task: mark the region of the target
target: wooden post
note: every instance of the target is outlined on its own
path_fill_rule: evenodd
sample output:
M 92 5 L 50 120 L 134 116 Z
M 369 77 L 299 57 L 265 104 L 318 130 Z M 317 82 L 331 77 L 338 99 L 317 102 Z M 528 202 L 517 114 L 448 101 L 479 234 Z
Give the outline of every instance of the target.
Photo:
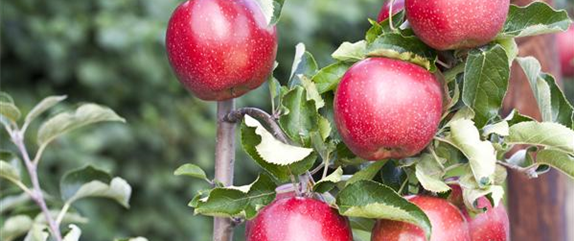
M 528 179 L 522 174 L 514 172 L 509 172 L 508 181 L 508 200 L 512 240 L 573 241 L 572 232 L 567 231 L 573 227 L 571 216 L 568 212 L 572 212 L 573 199 L 568 202 L 567 198 L 572 199 L 574 192 L 570 181 L 565 175 L 553 170 L 536 179 Z M 512 108 L 516 108 L 521 113 L 534 117 L 539 120 L 541 116 L 535 99 L 526 77 L 520 67 L 515 63 L 512 68 L 512 76 L 509 86 L 509 91 L 505 99 L 504 112 L 508 113 Z M 528 38 L 518 39 L 520 51 L 519 56 L 534 56 L 540 61 L 543 71 L 553 74 L 561 84 L 559 64 L 554 35 L 546 35 Z M 533 0 L 516 0 L 512 3 L 522 6 L 526 5 Z M 552 0 L 544 0 L 551 4 Z

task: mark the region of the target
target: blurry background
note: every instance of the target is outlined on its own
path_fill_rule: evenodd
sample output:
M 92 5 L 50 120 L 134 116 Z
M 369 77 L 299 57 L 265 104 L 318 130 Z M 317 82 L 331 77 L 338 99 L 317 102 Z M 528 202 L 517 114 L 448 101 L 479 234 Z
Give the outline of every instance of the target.
M 201 101 L 192 96 L 181 87 L 170 70 L 164 49 L 164 33 L 170 14 L 181 1 L 171 0 L 108 0 L 86 1 L 53 0 L 47 1 L 23 0 L 1 1 L 1 48 L 1 89 L 13 96 L 18 106 L 26 112 L 37 102 L 49 95 L 69 95 L 66 103 L 93 102 L 109 106 L 127 119 L 127 124 L 100 124 L 96 127 L 73 132 L 55 141 L 45 154 L 41 167 L 42 187 L 57 195 L 59 179 L 66 170 L 78 168 L 88 163 L 111 171 L 113 175 L 125 178 L 134 187 L 129 211 L 109 200 L 82 200 L 75 207 L 91 221 L 81 227 L 84 232 L 81 240 L 90 241 L 111 240 L 115 237 L 144 236 L 153 241 L 210 240 L 212 219 L 193 215 L 193 210 L 186 205 L 196 191 L 206 186 L 189 178 L 173 176 L 173 171 L 183 163 L 193 162 L 213 174 L 213 152 L 215 140 L 215 104 Z M 280 64 L 275 76 L 280 80 L 287 80 L 296 44 L 302 41 L 314 55 L 321 67 L 330 63 L 330 54 L 342 41 L 358 41 L 369 26 L 367 18 L 376 18 L 383 0 L 287 0 L 278 28 L 280 37 L 278 59 Z M 260 169 L 238 148 L 237 156 L 235 184 L 245 184 L 252 181 Z M 238 106 L 257 106 L 268 110 L 268 89 L 264 86 L 239 99 Z M 2 130 L 0 139 L 3 149 L 12 147 Z M 574 84 L 565 79 L 570 99 L 574 99 Z M 30 149 L 35 150 L 35 136 L 29 135 L 27 141 Z M 12 185 L 1 185 L 2 194 L 11 193 Z M 237 228 L 237 240 L 242 240 L 243 228 Z M 567 0 L 560 0 L 555 3 L 564 8 Z M 62 110 L 65 106 L 53 109 L 52 114 Z M 30 133 L 38 127 L 36 122 Z

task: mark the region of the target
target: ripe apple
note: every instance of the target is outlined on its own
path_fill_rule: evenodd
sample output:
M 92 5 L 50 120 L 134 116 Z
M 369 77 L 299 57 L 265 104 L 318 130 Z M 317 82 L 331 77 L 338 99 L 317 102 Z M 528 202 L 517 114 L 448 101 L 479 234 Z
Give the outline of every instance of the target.
M 424 42 L 428 45 L 436 49 L 441 50 L 472 48 L 487 44 L 495 37 L 502 28 L 507 16 L 510 4 L 510 0 L 405 0 L 406 16 L 415 34 Z
M 557 35 L 557 39 L 561 66 L 562 74 L 567 77 L 574 76 L 574 24 L 565 32 L 561 33 Z
M 277 199 L 260 211 L 256 218 L 247 222 L 246 235 L 246 241 L 353 241 L 351 229 L 348 220 L 344 217 L 339 215 L 337 211 L 324 202 L 315 199 L 300 197 L 285 198 Z
M 486 208 L 486 211 L 471 217 L 466 209 L 463 202 L 462 191 L 459 185 L 451 185 L 452 190 L 448 200 L 459 207 L 469 224 L 469 230 L 472 241 L 480 241 L 484 240 L 495 241 L 505 241 L 510 240 L 510 233 L 509 218 L 506 210 L 502 203 L 493 208 L 487 198 L 482 197 L 477 200 L 477 207 L 482 209 Z
M 261 85 L 272 70 L 277 50 L 277 36 L 275 26 L 268 26 L 262 11 L 254 0 L 189 0 L 184 2 L 176 8 L 169 21 L 166 36 L 166 47 L 169 61 L 180 82 L 197 97 L 204 100 L 224 100 L 240 96 Z
M 407 199 L 423 210 L 431 221 L 432 229 L 431 241 L 470 241 L 470 239 L 467 222 L 457 207 L 445 200 L 437 197 L 421 196 L 414 196 Z M 378 220 L 372 232 L 371 241 L 400 241 L 404 240 L 415 241 L 425 241 L 425 235 L 423 230 L 416 225 L 404 222 L 388 220 Z
M 389 13 L 391 5 L 391 1 L 393 0 L 387 0 L 386 4 L 383 6 L 378 16 L 377 21 L 380 22 L 384 21 L 385 20 L 389 17 Z M 404 0 L 396 0 L 394 4 L 393 5 L 392 14 L 395 14 L 404 9 Z
M 395 158 L 399 159 L 417 154 L 431 141 L 435 134 L 441 117 L 442 109 L 442 97 L 441 86 L 435 77 L 425 69 L 409 62 L 384 58 L 368 58 L 353 65 L 342 78 L 335 94 L 334 106 L 335 122 L 343 141 L 355 155 L 367 160 L 380 160 L 388 158 Z

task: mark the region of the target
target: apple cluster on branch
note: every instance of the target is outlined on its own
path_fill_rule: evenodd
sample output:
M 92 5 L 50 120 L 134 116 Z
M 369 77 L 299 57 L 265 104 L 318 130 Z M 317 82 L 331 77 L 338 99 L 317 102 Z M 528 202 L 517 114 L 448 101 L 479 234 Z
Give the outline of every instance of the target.
M 509 240 L 508 216 L 500 202 L 504 194 L 505 167 L 521 170 L 535 177 L 553 167 L 574 178 L 573 109 L 550 75 L 541 71 L 539 62 L 531 57 L 519 57 L 515 38 L 566 31 L 572 22 L 566 13 L 539 1 L 524 7 L 512 6 L 508 0 L 420 0 L 390 1 L 382 8 L 378 21 L 370 20 L 372 27 L 366 31 L 364 40 L 352 43 L 344 42 L 332 55 L 333 63 L 321 69 L 302 43 L 297 46 L 291 74 L 287 80 L 279 81 L 272 76 L 277 47 L 276 26 L 284 0 L 189 0 L 176 7 L 168 26 L 166 42 L 169 61 L 180 82 L 198 98 L 223 102 L 238 97 L 259 86 L 267 79 L 272 109 L 270 114 L 258 109 L 247 107 L 218 115 L 228 124 L 241 122 L 241 144 L 244 150 L 263 170 L 252 184 L 238 187 L 209 178 L 200 168 L 190 163 L 180 168 L 176 173 L 202 179 L 216 186 L 197 193 L 190 203 L 195 213 L 215 217 L 214 240 L 228 240 L 232 237 L 229 219 L 247 220 L 246 241 L 312 240 L 348 241 L 354 238 L 377 241 L 407 237 L 411 240 Z M 515 61 L 522 67 L 529 79 L 543 117 L 541 122 L 515 112 L 503 117 L 499 113 L 507 89 L 511 66 Z M 292 193 L 276 193 L 276 186 L 291 182 L 294 188 Z M 513 146 L 521 144 L 531 147 L 505 159 Z M 218 139 L 218 143 L 230 143 L 231 133 Z M 216 173 L 221 173 L 221 160 L 217 158 Z

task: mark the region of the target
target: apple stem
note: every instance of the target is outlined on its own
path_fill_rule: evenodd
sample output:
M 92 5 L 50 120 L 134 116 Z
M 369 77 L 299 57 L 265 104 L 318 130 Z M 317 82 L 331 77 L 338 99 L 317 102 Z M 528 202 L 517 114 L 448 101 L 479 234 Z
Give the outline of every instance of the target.
M 217 135 L 215 153 L 215 179 L 222 183 L 225 186 L 229 186 L 233 184 L 234 161 L 235 157 L 235 124 L 224 120 L 227 115 L 234 110 L 234 99 L 223 101 L 217 102 Z M 233 223 L 231 218 L 214 218 L 213 239 L 215 241 L 231 241 L 233 236 Z
M 393 24 L 393 9 L 395 2 L 395 0 L 390 0 L 389 15 L 389 26 L 392 31 L 395 31 L 396 30 Z

